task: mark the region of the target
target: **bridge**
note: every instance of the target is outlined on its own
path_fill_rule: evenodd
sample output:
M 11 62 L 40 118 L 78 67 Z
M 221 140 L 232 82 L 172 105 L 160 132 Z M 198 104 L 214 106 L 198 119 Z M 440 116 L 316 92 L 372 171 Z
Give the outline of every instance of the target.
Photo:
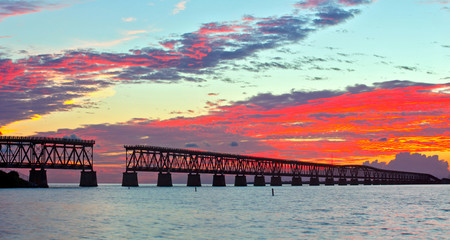
M 30 168 L 29 182 L 40 187 L 48 187 L 46 169 L 81 169 L 80 186 L 97 186 L 97 180 L 96 173 L 93 169 L 93 148 L 95 141 L 91 140 L 67 139 L 63 138 L 33 137 L 0 136 L 0 168 Z
M 303 178 L 307 178 L 309 185 L 317 186 L 322 183 L 326 185 L 355 185 L 362 184 L 367 185 L 390 184 L 429 184 L 440 183 L 439 179 L 429 174 L 378 169 L 373 167 L 360 165 L 336 165 L 258 157 L 191 150 L 138 145 L 125 145 L 126 153 L 126 169 L 123 175 L 122 186 L 138 186 L 137 172 L 158 172 L 157 186 L 172 186 L 171 173 L 175 172 L 188 173 L 187 186 L 201 186 L 200 174 L 213 174 L 212 186 L 225 186 L 225 174 L 235 174 L 235 186 L 247 186 L 247 175 L 254 175 L 254 186 L 266 186 L 265 176 L 270 176 L 270 186 L 279 186 L 283 184 L 282 177 L 291 177 L 291 185 L 296 186 L 303 185 Z

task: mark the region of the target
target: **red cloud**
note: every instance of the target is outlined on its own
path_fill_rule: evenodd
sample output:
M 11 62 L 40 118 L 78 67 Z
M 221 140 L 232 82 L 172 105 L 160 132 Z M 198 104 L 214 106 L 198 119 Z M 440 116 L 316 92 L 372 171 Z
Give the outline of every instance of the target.
M 200 149 L 223 152 L 330 163 L 331 159 L 337 164 L 358 164 L 376 158 L 391 158 L 399 152 L 448 152 L 450 144 L 448 120 L 450 116 L 449 106 L 450 102 L 449 93 L 438 89 L 450 89 L 448 85 L 429 85 L 373 89 L 369 91 L 359 92 L 342 92 L 329 97 L 324 96 L 300 102 L 282 103 L 269 109 L 256 102 L 252 104 L 251 100 L 229 106 L 219 107 L 207 115 L 189 118 L 178 118 L 162 121 L 136 119 L 121 124 L 103 125 L 93 125 L 74 130 L 61 130 L 56 133 L 46 133 L 55 136 L 62 136 L 74 133 L 83 138 L 90 139 L 94 138 L 101 147 L 96 150 L 100 156 L 96 157 L 98 165 L 120 164 L 123 160 L 123 155 L 108 155 L 108 153 L 121 153 L 124 144 L 146 144 L 182 148 L 187 144 L 196 144 Z M 239 142 L 238 147 L 230 147 L 230 142 Z M 292 93 L 292 98 L 298 97 L 298 94 Z
M 5 18 L 13 16 L 39 12 L 45 9 L 55 9 L 62 8 L 68 6 L 65 4 L 43 4 L 38 2 L 22 1 L 2 1 L 4 2 L 0 2 L 0 21 Z

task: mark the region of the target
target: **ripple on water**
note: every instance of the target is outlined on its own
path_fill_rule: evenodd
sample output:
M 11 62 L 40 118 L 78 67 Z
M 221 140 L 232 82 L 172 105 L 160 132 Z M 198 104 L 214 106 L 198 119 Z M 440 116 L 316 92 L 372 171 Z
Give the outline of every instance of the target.
M 450 193 L 447 187 L 435 186 L 431 188 L 424 186 L 379 186 L 375 187 L 357 186 L 338 188 L 319 188 L 282 186 L 276 188 L 276 197 L 271 197 L 271 188 L 267 187 L 257 188 L 253 187 L 241 188 L 228 187 L 224 188 L 202 187 L 194 191 L 187 187 L 160 188 L 149 186 L 129 189 L 116 185 L 101 185 L 97 188 L 80 188 L 63 185 L 63 187 L 44 189 L 0 189 L 0 239 L 100 239 L 135 238 L 212 239 L 216 238 L 233 239 L 294 239 L 299 237 L 328 239 L 347 238 L 359 239 L 364 238 L 385 238 L 398 239 L 422 236 L 433 239 L 444 239 L 449 237 L 441 230 L 449 227 L 449 221 L 450 203 L 446 200 Z

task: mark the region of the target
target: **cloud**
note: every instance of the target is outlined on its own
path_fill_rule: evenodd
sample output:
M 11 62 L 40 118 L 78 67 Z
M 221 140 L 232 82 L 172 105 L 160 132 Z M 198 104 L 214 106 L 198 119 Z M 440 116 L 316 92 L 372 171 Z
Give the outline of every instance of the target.
M 403 70 L 413 71 L 415 71 L 418 69 L 415 67 L 401 66 L 397 66 L 395 67 Z
M 174 10 L 173 8 L 172 14 L 177 14 L 182 11 L 185 10 L 186 6 L 186 4 L 188 1 L 186 0 L 185 1 L 181 1 L 176 4 Z
M 122 21 L 127 22 L 133 22 L 137 20 L 137 19 L 133 17 L 130 17 L 126 18 L 122 18 Z
M 66 135 L 61 138 L 66 139 L 71 139 L 76 140 L 80 140 L 82 139 L 75 134 L 69 134 L 71 135 Z
M 100 47 L 110 47 L 115 46 L 134 39 L 138 38 L 138 36 L 126 36 L 128 37 L 123 37 L 123 38 L 110 41 L 99 42 L 93 41 L 89 42 L 85 42 L 81 45 L 76 48 L 81 48 Z M 135 35 L 140 33 L 144 33 L 141 31 L 131 31 L 126 33 L 128 33 L 128 35 Z
M 55 111 L 67 110 L 77 105 L 66 105 L 61 108 L 60 103 L 97 91 L 102 87 L 108 87 L 112 84 L 127 83 L 177 83 L 182 81 L 199 82 L 205 81 L 204 75 L 217 74 L 217 69 L 235 61 L 248 58 L 259 52 L 295 43 L 305 38 L 311 33 L 320 29 L 327 25 L 337 24 L 351 18 L 358 12 L 354 9 L 348 9 L 345 4 L 331 3 L 326 7 L 311 11 L 316 13 L 308 15 L 293 13 L 280 16 L 259 18 L 246 16 L 238 21 L 205 23 L 196 31 L 161 41 L 161 47 L 147 47 L 139 49 L 133 49 L 125 53 L 102 52 L 89 49 L 68 50 L 57 54 L 41 54 L 15 60 L 0 58 L 0 71 L 3 75 L 0 79 L 0 102 L 7 104 L 14 104 L 19 111 L 8 110 L 12 115 L 0 115 L 0 123 L 3 124 L 29 118 L 35 114 L 43 114 Z M 135 34 L 121 39 L 105 42 L 86 42 L 83 47 L 108 47 L 137 38 Z M 256 64 L 256 69 L 273 68 L 290 68 L 295 66 L 277 62 Z M 61 90 L 57 96 L 46 95 L 53 89 Z M 38 103 L 45 100 L 44 105 L 31 103 Z M 20 6 L 14 3 L 15 8 Z M 72 91 L 63 91 L 70 88 Z M 77 83 L 80 87 L 76 89 Z
M 441 85 L 402 81 L 387 81 L 368 86 L 348 87 L 344 90 L 336 91 L 293 91 L 288 94 L 275 95 L 271 94 L 261 94 L 224 106 L 218 106 L 207 114 L 195 117 L 179 117 L 162 121 L 147 119 L 133 119 L 124 123 L 88 125 L 77 129 L 61 129 L 55 132 L 40 133 L 39 135 L 59 137 L 74 134 L 83 139 L 94 139 L 100 147 L 96 148 L 96 163 L 100 167 L 104 165 L 117 165 L 117 171 L 123 171 L 123 159 L 117 156 L 107 156 L 108 152 L 116 153 L 122 151 L 124 144 L 144 144 L 180 148 L 192 147 L 208 151 L 231 153 L 328 163 L 332 154 L 335 164 L 359 164 L 369 160 L 392 157 L 400 152 L 447 152 L 450 145 L 448 120 L 450 113 L 446 107 L 450 104 L 449 93 L 435 90 L 450 87 L 450 83 Z
M 197 144 L 193 143 L 188 143 L 190 144 L 185 144 L 185 146 L 183 147 L 190 148 L 199 148 L 199 146 Z
M 436 155 L 432 156 L 428 156 L 417 153 L 401 152 L 403 153 L 398 153 L 395 157 L 395 159 L 386 164 L 387 163 L 375 161 L 371 162 L 367 161 L 362 164 L 366 165 L 371 166 L 379 168 L 391 170 L 404 171 L 426 173 L 430 174 L 439 178 L 450 178 L 449 163 L 443 160 L 439 160 L 439 157 Z
M 450 1 L 448 0 L 431 0 L 429 1 L 419 1 L 419 3 L 424 4 L 441 4 L 443 5 L 450 4 Z
M 4 1 L 0 1 L 0 23 L 4 19 L 8 17 L 33 13 L 39 12 L 43 10 L 52 9 L 57 9 L 67 7 L 67 3 L 45 3 L 41 1 L 27 1 L 17 0 L 19 1 L 13 0 L 6 0 Z
M 133 35 L 145 33 L 149 32 L 146 30 L 130 30 L 132 31 L 128 31 L 127 30 L 126 35 Z

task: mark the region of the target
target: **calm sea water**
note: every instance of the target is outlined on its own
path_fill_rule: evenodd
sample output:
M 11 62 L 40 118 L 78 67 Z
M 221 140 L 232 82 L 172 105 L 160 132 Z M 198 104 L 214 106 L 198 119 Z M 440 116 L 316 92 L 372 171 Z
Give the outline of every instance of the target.
M 360 186 L 326 186 L 238 187 L 228 186 L 223 188 L 207 186 L 197 188 L 178 186 L 170 188 L 159 188 L 152 185 L 142 185 L 136 188 L 129 188 L 118 185 L 100 185 L 96 188 L 81 188 L 74 185 L 50 185 L 50 189 L 0 189 L 0 239 L 209 239 L 387 239 L 450 239 L 450 185 Z M 275 196 L 271 196 L 273 187 Z

